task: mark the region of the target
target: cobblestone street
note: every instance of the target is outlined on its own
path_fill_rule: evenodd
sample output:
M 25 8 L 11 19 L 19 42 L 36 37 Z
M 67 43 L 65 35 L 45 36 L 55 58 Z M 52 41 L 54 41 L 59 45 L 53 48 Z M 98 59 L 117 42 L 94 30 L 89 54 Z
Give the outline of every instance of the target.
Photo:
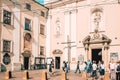
M 41 79 L 42 75 L 42 71 L 48 71 L 46 70 L 28 70 L 29 74 L 29 79 L 27 80 L 43 80 Z M 49 74 L 51 73 L 47 72 L 47 76 L 48 80 L 61 80 L 61 77 L 62 71 L 56 70 L 54 74 Z M 69 71 L 69 73 L 67 73 L 67 79 L 70 80 L 81 80 L 81 74 L 77 73 L 75 75 L 74 71 Z M 23 80 L 22 77 L 22 75 L 23 71 L 18 71 L 16 72 L 12 72 L 12 78 L 8 79 L 11 80 Z M 0 80 L 5 80 L 5 74 L 6 73 L 2 72 L 0 74 Z

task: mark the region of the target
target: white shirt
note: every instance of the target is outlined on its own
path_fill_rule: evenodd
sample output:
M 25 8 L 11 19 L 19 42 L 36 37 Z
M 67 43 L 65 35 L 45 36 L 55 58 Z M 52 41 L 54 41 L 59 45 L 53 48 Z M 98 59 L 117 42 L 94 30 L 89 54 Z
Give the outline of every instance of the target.
M 115 69 L 115 63 L 110 63 L 110 69 Z
M 105 69 L 104 64 L 102 64 L 100 65 L 102 69 Z
M 93 70 L 97 70 L 97 66 L 94 62 L 92 66 L 93 68 Z

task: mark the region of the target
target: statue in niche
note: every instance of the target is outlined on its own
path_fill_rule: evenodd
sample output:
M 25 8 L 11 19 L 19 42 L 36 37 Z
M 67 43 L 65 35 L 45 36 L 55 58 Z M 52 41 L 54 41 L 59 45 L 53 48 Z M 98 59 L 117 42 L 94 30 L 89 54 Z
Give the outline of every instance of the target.
M 102 25 L 104 25 L 103 14 L 102 10 L 97 8 L 96 10 L 95 8 L 92 12 L 91 19 L 91 31 L 94 32 L 96 28 L 100 31 L 103 30 L 104 30 L 104 26 Z
M 95 12 L 94 15 L 94 23 L 97 29 L 98 27 L 99 29 L 99 25 L 101 21 L 101 12 L 97 11 L 99 12 Z
M 24 39 L 24 48 L 28 50 L 32 49 L 31 48 L 31 42 L 30 44 L 31 40 L 31 36 L 30 33 L 26 33 Z
M 59 17 L 56 21 L 56 27 L 55 25 L 56 32 L 56 36 L 59 37 L 61 33 L 61 24 L 59 20 Z

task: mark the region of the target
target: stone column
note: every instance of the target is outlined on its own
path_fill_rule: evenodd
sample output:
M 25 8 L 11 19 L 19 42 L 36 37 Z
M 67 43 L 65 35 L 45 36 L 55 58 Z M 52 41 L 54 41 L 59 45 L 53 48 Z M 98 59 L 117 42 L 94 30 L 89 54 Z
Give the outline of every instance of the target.
M 104 63 L 107 69 L 108 65 L 109 61 L 108 63 L 108 58 L 109 54 L 108 56 L 108 50 L 109 46 L 108 43 L 105 43 L 104 46 L 104 53 L 105 51 L 104 55 L 105 53 L 104 57 L 105 57 Z
M 85 44 L 85 53 L 84 58 L 85 56 L 85 61 L 89 60 L 89 55 L 88 50 L 89 52 L 89 48 L 88 44 Z

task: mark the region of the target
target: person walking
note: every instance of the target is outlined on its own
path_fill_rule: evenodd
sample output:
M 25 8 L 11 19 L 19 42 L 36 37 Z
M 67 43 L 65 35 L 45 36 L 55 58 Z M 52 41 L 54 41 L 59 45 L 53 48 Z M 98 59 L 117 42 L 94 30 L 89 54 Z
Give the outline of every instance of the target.
M 92 74 L 93 80 L 97 77 L 97 66 L 96 61 L 93 61 L 93 66 L 92 64 L 93 69 Z
M 115 72 L 116 68 L 116 63 L 115 65 L 113 58 L 109 64 L 110 74 L 110 78 L 111 80 L 115 80 L 115 76 L 116 76 Z
M 80 62 L 78 60 L 76 69 L 75 73 L 77 73 L 78 70 L 79 72 L 80 73 L 81 73 L 80 68 L 79 64 L 80 66 Z
M 105 70 L 104 61 L 101 61 L 101 63 L 99 67 L 98 68 L 100 75 L 100 79 L 103 80 L 104 78 Z
M 63 61 L 63 67 L 62 68 L 65 73 L 65 61 Z
M 120 80 L 120 61 L 116 62 L 118 63 L 116 71 L 116 80 Z
M 49 72 L 52 72 L 53 62 L 51 60 L 51 63 L 49 65 Z

